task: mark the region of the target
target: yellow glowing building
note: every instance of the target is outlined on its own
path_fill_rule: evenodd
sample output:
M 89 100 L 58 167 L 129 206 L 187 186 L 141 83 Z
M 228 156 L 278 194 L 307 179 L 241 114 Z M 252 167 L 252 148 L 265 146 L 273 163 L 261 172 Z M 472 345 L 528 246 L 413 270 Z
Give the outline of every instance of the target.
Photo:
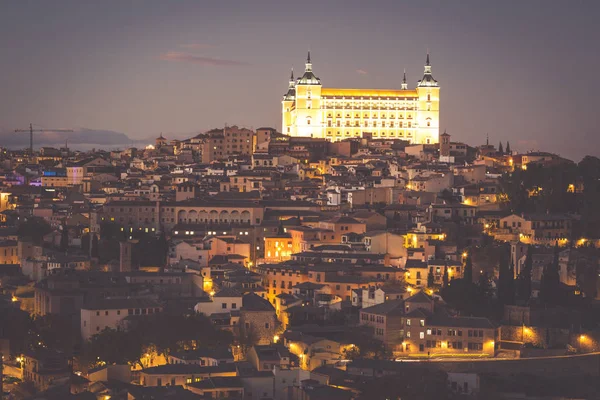
M 356 137 L 370 136 L 376 138 L 404 139 L 416 144 L 439 143 L 439 84 L 433 77 L 428 53 L 423 78 L 419 80 L 415 89 L 408 89 L 405 72 L 400 89 L 339 89 L 323 88 L 320 80 L 313 72 L 309 51 L 304 74 L 299 78 L 294 80 L 293 71 L 289 83 L 288 91 L 284 96 L 282 102 L 282 132 L 295 137 L 325 138 L 331 141 L 336 141 Z

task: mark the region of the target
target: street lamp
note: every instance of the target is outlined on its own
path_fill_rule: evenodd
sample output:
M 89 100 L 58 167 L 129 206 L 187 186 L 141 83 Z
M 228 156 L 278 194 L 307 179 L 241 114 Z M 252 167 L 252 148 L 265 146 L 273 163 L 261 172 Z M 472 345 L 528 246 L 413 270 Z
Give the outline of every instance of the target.
M 583 343 L 586 339 L 586 336 L 582 334 L 578 337 L 579 352 L 580 351 L 581 352 L 582 351 Z

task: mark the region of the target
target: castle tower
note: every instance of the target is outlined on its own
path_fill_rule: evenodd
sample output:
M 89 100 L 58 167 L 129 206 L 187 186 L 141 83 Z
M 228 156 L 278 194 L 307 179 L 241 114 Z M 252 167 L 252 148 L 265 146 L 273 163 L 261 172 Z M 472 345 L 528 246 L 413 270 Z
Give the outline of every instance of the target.
M 311 56 L 309 50 L 305 66 L 305 72 L 297 81 L 295 87 L 296 131 L 294 136 L 301 137 L 322 137 L 321 90 L 322 86 L 319 78 L 313 73 L 312 68 Z
M 406 76 L 406 69 L 404 69 L 404 73 L 403 78 L 401 85 L 401 90 L 408 90 L 408 86 Z
M 293 110 L 296 97 L 296 93 L 294 76 L 294 72 L 292 67 L 289 83 L 288 86 L 288 90 L 283 97 L 282 104 L 282 133 L 293 135 L 295 134 L 295 118 L 293 118 L 295 114 L 291 111 Z
M 439 136 L 439 86 L 437 81 L 432 77 L 432 70 L 430 62 L 430 56 L 428 52 L 424 69 L 424 75 L 422 79 L 418 81 L 417 88 L 419 113 L 418 114 L 418 137 L 414 138 L 416 143 L 437 143 Z

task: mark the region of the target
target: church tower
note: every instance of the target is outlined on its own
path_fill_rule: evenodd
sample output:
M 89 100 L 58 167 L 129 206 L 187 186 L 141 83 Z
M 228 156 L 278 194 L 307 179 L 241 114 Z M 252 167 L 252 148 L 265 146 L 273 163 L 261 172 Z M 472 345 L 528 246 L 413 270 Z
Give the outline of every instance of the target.
M 322 122 L 321 99 L 321 89 L 322 87 L 320 79 L 313 73 L 312 68 L 311 56 L 309 50 L 306 62 L 304 74 L 300 77 L 296 83 L 295 90 L 296 96 L 295 101 L 296 123 L 296 129 L 295 136 L 302 137 L 322 137 Z
M 418 112 L 418 135 L 420 136 L 415 138 L 415 142 L 423 144 L 430 143 L 438 143 L 439 139 L 439 86 L 437 80 L 433 79 L 430 61 L 430 56 L 428 51 L 424 71 L 424 75 L 422 79 L 418 81 L 417 88 L 419 114 Z

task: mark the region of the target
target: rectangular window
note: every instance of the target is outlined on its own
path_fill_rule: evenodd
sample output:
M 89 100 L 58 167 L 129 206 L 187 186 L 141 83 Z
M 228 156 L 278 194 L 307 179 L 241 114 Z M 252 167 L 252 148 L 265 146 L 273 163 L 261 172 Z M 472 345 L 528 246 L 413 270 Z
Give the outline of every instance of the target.
M 222 309 L 226 309 L 227 307 L 227 303 L 222 303 Z

